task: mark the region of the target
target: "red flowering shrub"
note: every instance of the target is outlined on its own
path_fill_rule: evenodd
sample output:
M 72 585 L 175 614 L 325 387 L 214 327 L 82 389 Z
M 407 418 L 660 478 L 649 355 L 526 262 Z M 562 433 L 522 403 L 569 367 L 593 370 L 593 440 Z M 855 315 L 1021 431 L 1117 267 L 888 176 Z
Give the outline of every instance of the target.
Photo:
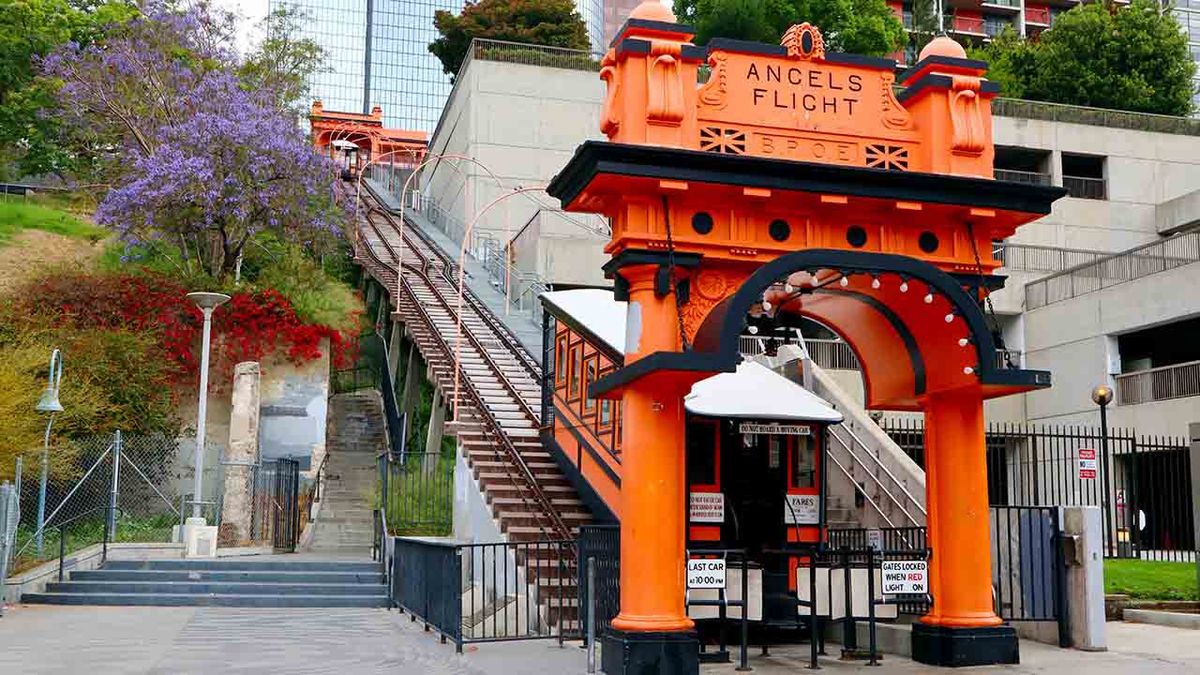
M 19 330 L 16 324 L 31 323 L 27 328 L 43 325 L 49 328 L 116 329 L 155 333 L 159 339 L 162 357 L 172 364 L 176 382 L 189 381 L 198 372 L 203 313 L 185 297 L 189 289 L 167 276 L 156 274 L 60 272 L 30 282 L 16 292 L 2 320 L 10 326 L 4 330 Z M 345 367 L 354 361 L 354 343 L 332 327 L 302 323 L 288 300 L 274 290 L 235 292 L 228 303 L 214 312 L 213 325 L 212 380 L 215 385 L 228 380 L 234 364 L 241 361 L 260 361 L 277 351 L 297 365 L 321 357 L 320 341 L 327 337 L 335 367 Z

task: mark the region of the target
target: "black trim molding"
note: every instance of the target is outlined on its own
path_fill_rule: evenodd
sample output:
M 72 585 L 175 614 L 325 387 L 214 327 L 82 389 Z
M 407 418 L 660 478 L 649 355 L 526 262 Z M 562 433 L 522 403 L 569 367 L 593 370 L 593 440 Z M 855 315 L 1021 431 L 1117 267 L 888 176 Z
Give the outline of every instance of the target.
M 674 33 L 686 37 L 694 36 L 696 31 L 692 26 L 685 24 L 634 18 L 628 18 L 616 33 L 609 46 L 615 46 L 630 28 L 638 28 L 667 33 Z
M 924 58 L 906 69 L 897 79 L 897 83 L 903 83 L 932 66 L 940 65 L 967 70 L 987 70 L 989 64 L 985 61 L 973 59 L 951 57 L 939 55 L 935 55 Z
M 572 159 L 550 183 L 547 192 L 567 208 L 598 175 L 612 175 L 698 182 L 826 194 L 833 194 L 989 208 L 1047 215 L 1054 201 L 1067 194 L 1063 187 L 1032 185 L 974 177 L 884 170 L 862 167 L 806 162 L 589 140 L 578 147 Z
M 899 102 L 903 104 L 928 92 L 940 89 L 949 89 L 953 86 L 951 76 L 933 73 L 929 73 L 917 79 L 909 86 L 901 91 L 896 97 Z M 985 94 L 998 94 L 1000 90 L 999 84 L 989 80 L 981 80 L 981 86 L 980 91 Z

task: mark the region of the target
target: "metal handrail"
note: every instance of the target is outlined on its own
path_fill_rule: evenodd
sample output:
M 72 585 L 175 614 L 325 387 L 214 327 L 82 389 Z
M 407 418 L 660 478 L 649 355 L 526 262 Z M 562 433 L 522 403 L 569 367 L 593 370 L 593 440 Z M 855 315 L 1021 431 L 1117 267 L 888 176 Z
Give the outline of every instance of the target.
M 1170 270 L 1200 261 L 1200 232 L 1193 231 L 1179 234 L 1101 257 L 1096 260 L 1071 267 L 1025 284 L 1027 308 L 1034 309 L 1149 275 Z M 1049 297 L 1050 284 L 1067 285 L 1066 292 L 1057 292 L 1054 298 Z M 1078 286 L 1075 280 L 1081 280 Z
M 1200 360 L 1192 361 L 1119 374 L 1114 376 L 1117 385 L 1118 403 L 1122 405 L 1128 405 L 1200 395 Z
M 482 423 L 481 428 L 494 437 L 502 447 L 512 463 L 520 469 L 522 481 L 532 493 L 543 513 L 550 518 L 553 530 L 561 537 L 570 537 L 569 530 L 538 483 L 527 465 L 486 405 L 469 378 L 465 378 L 463 391 L 472 399 L 472 404 L 478 409 Z M 416 308 L 424 323 L 429 327 L 431 336 L 438 341 L 447 355 L 453 353 L 415 295 L 409 283 L 401 277 L 400 287 L 404 289 Z M 395 279 L 398 273 L 386 264 L 370 246 L 362 246 L 365 252 L 380 268 L 381 276 L 386 279 Z M 368 215 L 362 222 L 372 229 L 380 242 L 393 258 L 393 263 L 399 259 L 393 246 Z M 405 269 L 423 279 L 430 288 L 437 292 L 422 269 L 406 263 Z M 528 506 L 529 498 L 520 489 L 507 463 L 506 472 L 514 487 L 518 488 L 517 494 Z M 512 390 L 518 401 L 525 404 L 518 391 Z M 409 244 L 402 238 L 403 243 Z
M 308 504 L 307 513 L 307 520 L 312 523 L 313 517 L 313 505 L 321 500 L 321 488 L 325 473 L 326 468 L 331 454 L 326 451 L 314 477 L 314 485 L 313 492 Z
M 854 432 L 847 427 L 830 427 L 830 436 L 839 442 L 854 461 L 866 469 L 867 463 L 862 460 L 846 440 L 839 435 L 837 431 L 846 431 L 858 446 L 863 448 L 872 459 L 876 468 L 882 470 L 900 491 L 917 509 L 921 514 L 927 518 L 927 512 L 925 508 L 880 459 L 870 452 Z M 892 498 L 896 505 L 911 523 L 919 526 L 924 524 L 910 513 L 903 503 Z M 875 473 L 875 471 L 868 470 L 864 472 L 882 489 L 889 495 L 894 494 Z
M 881 508 L 867 493 L 859 491 L 865 499 L 885 521 L 889 527 L 897 527 Z M 828 457 L 833 463 L 852 484 L 855 484 L 854 476 L 837 458 L 830 454 Z
M 524 349 L 519 340 L 506 325 L 496 319 L 479 297 L 467 286 L 462 289 L 465 304 L 469 305 L 491 330 L 503 338 L 504 347 L 515 357 L 535 380 L 540 382 L 541 376 L 540 367 L 535 359 Z M 441 276 L 453 286 L 457 288 L 457 263 L 447 254 L 426 234 L 409 219 L 403 229 L 397 226 L 393 210 L 380 199 L 372 186 L 368 184 L 367 189 L 376 202 L 374 212 L 379 212 L 394 230 L 401 232 L 407 237 L 411 235 L 416 237 L 430 254 L 438 258 L 442 264 Z M 406 240 L 405 245 L 414 250 L 410 242 Z
M 59 531 L 59 554 L 57 578 L 60 583 L 63 579 L 65 553 L 66 531 L 67 526 L 92 513 L 100 511 L 105 512 L 107 517 L 103 526 L 102 553 L 101 562 L 105 562 L 107 558 L 107 551 L 109 540 L 109 526 L 114 510 L 124 515 L 124 511 L 120 507 L 109 504 L 102 507 L 95 507 L 57 524 L 56 526 Z

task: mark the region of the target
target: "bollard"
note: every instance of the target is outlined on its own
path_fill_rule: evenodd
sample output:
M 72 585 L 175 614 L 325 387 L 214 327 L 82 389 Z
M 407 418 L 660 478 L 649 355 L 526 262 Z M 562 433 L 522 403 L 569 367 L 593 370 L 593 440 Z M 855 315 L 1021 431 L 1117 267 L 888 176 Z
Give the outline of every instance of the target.
M 742 557 L 741 596 L 742 605 L 741 612 L 741 634 L 739 664 L 735 671 L 742 672 L 753 670 L 748 665 L 748 616 L 750 603 L 748 593 L 748 557 L 743 550 Z
M 868 548 L 867 553 L 868 618 L 869 640 L 869 666 L 879 666 L 877 655 L 876 615 L 874 593 L 874 548 Z

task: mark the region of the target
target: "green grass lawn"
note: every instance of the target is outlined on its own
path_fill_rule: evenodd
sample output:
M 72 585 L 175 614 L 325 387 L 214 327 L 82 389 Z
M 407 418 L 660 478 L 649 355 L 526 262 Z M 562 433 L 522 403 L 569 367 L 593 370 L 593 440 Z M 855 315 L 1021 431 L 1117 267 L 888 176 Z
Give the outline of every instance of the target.
M 1105 592 L 1111 594 L 1126 594 L 1134 599 L 1157 600 L 1199 600 L 1197 586 L 1197 572 L 1195 563 L 1146 561 L 1142 560 L 1111 559 L 1105 561 Z
M 76 238 L 99 240 L 105 236 L 105 231 L 67 212 L 29 201 L 14 199 L 0 201 L 0 245 L 7 243 L 15 233 L 29 229 L 34 229 Z

